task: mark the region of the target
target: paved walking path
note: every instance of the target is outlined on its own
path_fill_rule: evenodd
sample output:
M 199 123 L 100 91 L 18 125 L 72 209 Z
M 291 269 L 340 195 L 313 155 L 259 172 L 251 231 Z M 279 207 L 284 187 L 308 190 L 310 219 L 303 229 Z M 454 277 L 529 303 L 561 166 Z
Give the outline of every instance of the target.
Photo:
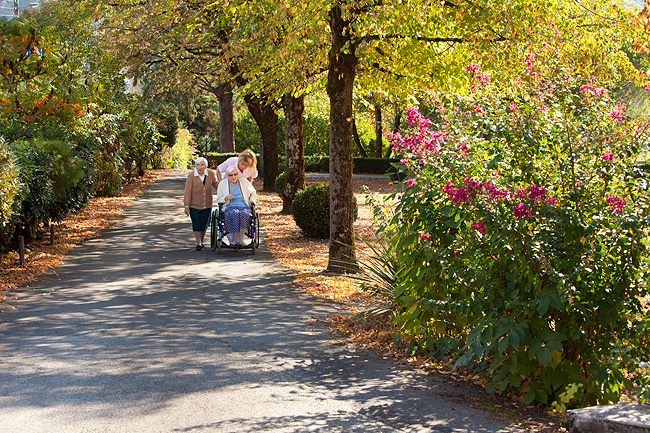
M 194 251 L 190 224 L 182 211 L 183 174 L 160 179 L 101 237 L 75 249 L 55 276 L 2 305 L 0 320 L 0 432 L 31 432 L 329 432 L 501 432 L 518 431 L 486 412 L 465 407 L 462 395 L 480 392 L 475 388 L 449 384 L 397 365 L 368 351 L 337 343 L 323 323 L 309 320 L 342 313 L 334 303 L 312 297 L 292 286 L 290 273 L 276 264 L 264 247 L 254 257 L 247 251 Z

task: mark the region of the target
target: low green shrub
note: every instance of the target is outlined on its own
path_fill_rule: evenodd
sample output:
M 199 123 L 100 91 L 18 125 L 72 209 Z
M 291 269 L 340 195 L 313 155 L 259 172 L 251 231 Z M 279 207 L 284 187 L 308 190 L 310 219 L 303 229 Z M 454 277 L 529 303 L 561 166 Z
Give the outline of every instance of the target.
M 298 192 L 292 203 L 291 209 L 291 213 L 297 225 L 307 237 L 322 239 L 329 238 L 330 223 L 329 186 L 327 183 L 318 183 L 309 186 L 302 191 Z M 354 217 L 356 221 L 358 214 L 358 205 L 355 197 L 354 202 Z
M 284 200 L 284 192 L 286 184 L 286 172 L 282 171 L 278 176 L 275 181 L 275 190 L 282 199 Z
M 226 153 L 210 152 L 205 155 L 205 157 L 208 161 L 208 167 L 216 171 L 217 166 L 224 162 L 226 160 L 231 157 L 235 157 L 239 156 L 239 153 Z M 255 155 L 258 157 L 259 161 L 259 155 Z
M 388 173 L 395 173 L 396 171 L 394 164 L 398 163 L 400 159 L 392 158 L 353 158 L 353 173 L 358 174 L 378 174 L 382 175 Z M 310 172 L 325 173 L 329 172 L 329 156 L 309 156 L 305 158 L 305 171 Z

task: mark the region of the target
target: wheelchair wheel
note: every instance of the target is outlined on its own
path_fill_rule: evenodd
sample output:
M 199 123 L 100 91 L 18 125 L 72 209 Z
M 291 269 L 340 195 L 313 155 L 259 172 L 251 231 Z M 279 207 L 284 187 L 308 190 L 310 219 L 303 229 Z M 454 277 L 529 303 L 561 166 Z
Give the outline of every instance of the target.
M 214 251 L 217 247 L 218 237 L 217 235 L 218 227 L 216 215 L 216 210 L 212 215 L 211 227 L 210 244 L 212 250 Z
M 260 228 L 259 217 L 257 213 L 255 216 L 255 228 L 254 245 L 259 248 L 260 240 Z

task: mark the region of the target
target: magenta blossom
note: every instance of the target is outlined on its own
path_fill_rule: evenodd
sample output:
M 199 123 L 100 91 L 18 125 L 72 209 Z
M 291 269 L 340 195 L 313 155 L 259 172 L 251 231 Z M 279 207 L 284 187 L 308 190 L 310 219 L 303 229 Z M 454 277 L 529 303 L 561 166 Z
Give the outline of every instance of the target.
M 539 187 L 534 184 L 532 184 L 529 188 L 528 197 L 532 200 L 533 200 L 544 197 L 546 192 L 545 188 L 543 188 Z
M 425 239 L 429 239 L 431 238 L 431 234 L 429 233 L 423 233 L 419 234 L 419 240 Z
M 468 152 L 469 148 L 466 144 L 460 144 L 456 146 L 457 149 L 463 153 L 464 153 Z
M 473 62 L 468 65 L 467 65 L 465 69 L 469 73 L 471 77 L 475 77 L 477 73 L 481 70 L 481 66 L 478 64 L 474 62 Z
M 409 178 L 407 182 L 409 187 L 415 186 L 413 185 L 417 184 L 417 181 L 415 179 L 411 178 Z
M 524 204 L 522 203 L 518 203 L 514 208 L 513 212 L 516 218 L 520 219 L 525 216 L 529 216 L 532 214 L 530 208 Z
M 613 158 L 613 153 L 610 151 L 606 151 L 601 154 L 600 159 L 603 161 L 611 161 Z
M 469 201 L 469 198 L 466 189 L 462 188 L 458 188 L 454 187 L 453 183 L 449 181 L 443 188 L 443 192 L 449 195 L 450 200 L 456 204 L 460 204 Z
M 485 224 L 483 221 L 479 221 L 471 224 L 471 229 L 472 229 L 478 232 L 482 235 L 485 235 L 486 229 Z
M 546 114 L 548 113 L 549 109 L 550 108 L 543 104 L 540 105 L 540 110 Z
M 623 116 L 624 103 L 622 102 L 618 104 L 615 104 L 612 108 L 612 110 L 608 113 L 608 117 L 615 120 L 620 121 L 622 120 Z
M 607 194 L 606 197 L 606 201 L 611 211 L 616 212 L 620 212 L 623 208 L 625 204 L 625 200 L 617 196 L 609 194 Z

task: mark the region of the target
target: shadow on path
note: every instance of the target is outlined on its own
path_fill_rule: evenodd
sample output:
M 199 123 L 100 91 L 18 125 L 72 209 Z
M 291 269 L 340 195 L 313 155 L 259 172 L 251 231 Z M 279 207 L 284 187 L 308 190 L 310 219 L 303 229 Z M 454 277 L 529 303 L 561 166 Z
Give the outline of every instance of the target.
M 190 224 L 182 211 L 183 176 L 175 175 L 161 179 L 99 238 L 76 248 L 53 278 L 11 301 L 12 310 L 0 317 L 0 424 L 3 432 L 137 432 L 228 432 L 287 431 L 347 432 L 402 431 L 473 432 L 517 431 L 515 427 L 494 419 L 490 414 L 444 398 L 442 393 L 481 394 L 478 388 L 448 383 L 396 365 L 369 352 L 333 342 L 324 324 L 311 319 L 342 313 L 334 303 L 310 296 L 292 287 L 291 272 L 276 265 L 264 245 L 254 257 L 247 251 L 226 251 L 219 255 L 212 251 L 194 251 Z

